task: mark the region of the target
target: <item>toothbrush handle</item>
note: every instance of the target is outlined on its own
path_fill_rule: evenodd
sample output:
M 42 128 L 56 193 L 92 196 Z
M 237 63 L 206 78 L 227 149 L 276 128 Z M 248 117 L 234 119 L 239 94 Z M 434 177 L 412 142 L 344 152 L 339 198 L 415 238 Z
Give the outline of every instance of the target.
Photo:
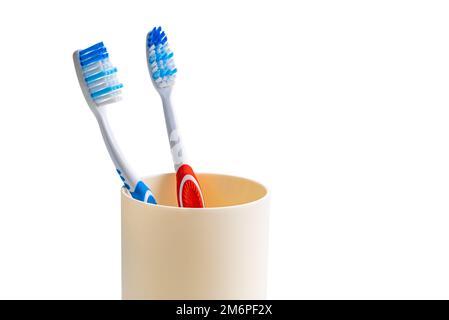
M 171 101 L 171 88 L 166 88 L 161 94 L 162 101 L 167 133 L 169 141 L 170 148 L 174 165 L 176 171 L 185 163 L 186 157 L 179 132 L 177 126 L 176 120 Z
M 137 200 L 149 203 L 156 204 L 156 201 L 149 187 L 142 181 L 137 179 L 135 175 L 127 164 L 115 140 L 108 123 L 105 111 L 103 114 L 98 113 L 98 121 L 103 138 L 108 151 L 113 162 L 116 167 L 116 170 L 124 184 L 124 186 L 130 193 L 133 198 Z
M 133 191 L 131 191 L 131 186 L 127 183 L 125 178 L 122 175 L 121 171 L 117 168 L 117 172 L 119 175 L 124 184 L 124 186 L 129 192 L 132 197 L 137 200 L 144 202 L 153 204 L 157 204 L 157 203 L 153 194 L 149 188 L 143 181 L 139 180 L 136 185 Z
M 200 185 L 193 170 L 190 166 L 186 164 L 182 164 L 178 169 L 176 174 L 177 182 L 177 191 L 178 203 L 179 207 L 202 208 L 204 207 L 204 201 L 200 186 Z
M 179 207 L 204 208 L 204 201 L 200 185 L 192 168 L 186 164 L 186 158 L 185 153 L 178 130 L 177 129 L 176 121 L 171 101 L 171 87 L 165 90 L 167 91 L 160 92 L 162 100 L 167 132 L 176 173 L 177 183 L 177 195 Z
M 136 186 L 133 192 L 130 192 L 131 196 L 135 199 L 144 202 L 152 204 L 157 204 L 154 196 L 149 188 L 143 181 L 139 181 Z

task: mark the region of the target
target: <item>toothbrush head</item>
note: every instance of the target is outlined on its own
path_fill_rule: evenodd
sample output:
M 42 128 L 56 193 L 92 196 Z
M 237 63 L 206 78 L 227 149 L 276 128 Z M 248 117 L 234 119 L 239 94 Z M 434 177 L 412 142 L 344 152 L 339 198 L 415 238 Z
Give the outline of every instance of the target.
M 155 28 L 147 34 L 147 61 L 149 70 L 153 83 L 157 89 L 159 89 L 173 86 L 177 71 L 173 58 L 173 53 L 170 49 L 167 41 L 167 37 L 161 27 Z
M 74 60 L 79 82 L 86 99 L 91 108 L 101 106 L 122 100 L 121 91 L 123 84 L 118 81 L 117 74 L 117 68 L 113 66 L 109 59 L 109 54 L 102 41 L 83 50 L 74 51 Z

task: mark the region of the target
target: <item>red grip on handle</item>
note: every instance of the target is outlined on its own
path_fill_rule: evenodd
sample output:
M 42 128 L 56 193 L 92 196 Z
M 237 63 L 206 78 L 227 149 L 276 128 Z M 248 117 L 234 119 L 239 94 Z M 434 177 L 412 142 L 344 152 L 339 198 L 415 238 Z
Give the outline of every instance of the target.
M 178 203 L 179 207 L 200 208 L 204 208 L 204 203 L 202 194 L 198 180 L 195 175 L 192 168 L 188 164 L 183 164 L 178 170 L 176 174 L 177 182 L 177 191 Z

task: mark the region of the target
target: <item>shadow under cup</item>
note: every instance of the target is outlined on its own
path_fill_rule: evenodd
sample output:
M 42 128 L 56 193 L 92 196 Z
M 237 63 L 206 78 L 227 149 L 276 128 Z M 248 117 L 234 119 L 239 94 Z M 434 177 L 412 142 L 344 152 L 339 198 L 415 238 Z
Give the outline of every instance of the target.
M 134 200 L 123 189 L 121 194 L 122 234 L 122 299 L 264 299 L 266 294 L 269 200 L 268 191 L 264 186 L 254 181 L 239 177 L 214 174 L 197 174 L 202 189 L 206 208 L 178 208 L 176 196 L 176 178 L 174 174 L 163 174 L 144 179 L 151 188 L 159 204 L 152 205 Z

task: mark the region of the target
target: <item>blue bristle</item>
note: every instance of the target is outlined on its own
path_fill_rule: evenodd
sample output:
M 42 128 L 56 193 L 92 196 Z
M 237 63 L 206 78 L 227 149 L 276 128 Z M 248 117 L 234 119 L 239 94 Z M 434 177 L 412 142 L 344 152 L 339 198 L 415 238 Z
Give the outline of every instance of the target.
M 91 57 L 91 58 L 84 60 L 80 60 L 80 63 L 82 67 L 84 67 L 89 65 L 95 62 L 103 60 L 108 58 L 109 56 L 109 55 L 106 51 L 106 53 L 99 54 Z
M 95 92 L 91 93 L 91 97 L 94 98 L 94 99 L 104 95 L 111 92 L 122 88 L 124 86 L 121 84 L 116 85 L 110 86 L 108 87 Z
M 164 31 L 163 32 L 161 27 L 156 28 L 156 26 L 148 35 L 147 39 L 147 43 L 149 47 L 152 45 L 165 44 L 165 43 L 167 40 L 167 38 Z
M 160 71 L 155 71 L 157 72 L 154 72 L 152 76 L 154 80 L 155 80 L 160 77 Z
M 109 57 L 109 55 L 107 51 L 107 48 L 105 47 L 103 42 L 100 42 L 83 50 L 79 50 L 79 57 L 81 66 L 84 67 L 95 62 L 100 61 Z
M 116 77 L 117 68 L 113 67 L 109 60 L 109 55 L 106 47 L 105 47 L 103 42 L 100 42 L 78 52 L 80 65 L 84 75 L 84 80 L 90 93 L 91 98 L 100 105 L 117 101 L 117 93 L 123 86 L 123 84 L 119 83 Z
M 80 55 L 80 60 L 83 61 L 84 61 L 93 57 L 97 55 L 103 54 L 108 52 L 107 51 L 105 47 L 102 47 L 97 49 L 96 50 L 90 51 L 84 54 L 85 55 Z
M 149 57 L 148 62 L 151 66 L 150 71 L 151 71 L 153 80 L 157 83 L 158 86 L 165 86 L 173 84 L 175 74 L 177 73 L 177 69 L 174 67 L 173 58 L 173 52 L 171 52 L 168 46 L 168 39 L 165 33 L 161 27 L 154 27 L 147 37 L 147 45 L 149 52 Z
M 103 47 L 104 47 L 104 46 L 103 42 L 100 42 L 87 48 L 79 51 L 79 55 L 81 56 L 84 55 L 84 54 L 97 49 Z
M 86 83 L 89 83 L 97 80 L 104 77 L 112 74 L 116 72 L 117 72 L 117 68 L 113 68 L 108 70 L 99 72 L 90 76 L 86 78 L 85 79 Z

